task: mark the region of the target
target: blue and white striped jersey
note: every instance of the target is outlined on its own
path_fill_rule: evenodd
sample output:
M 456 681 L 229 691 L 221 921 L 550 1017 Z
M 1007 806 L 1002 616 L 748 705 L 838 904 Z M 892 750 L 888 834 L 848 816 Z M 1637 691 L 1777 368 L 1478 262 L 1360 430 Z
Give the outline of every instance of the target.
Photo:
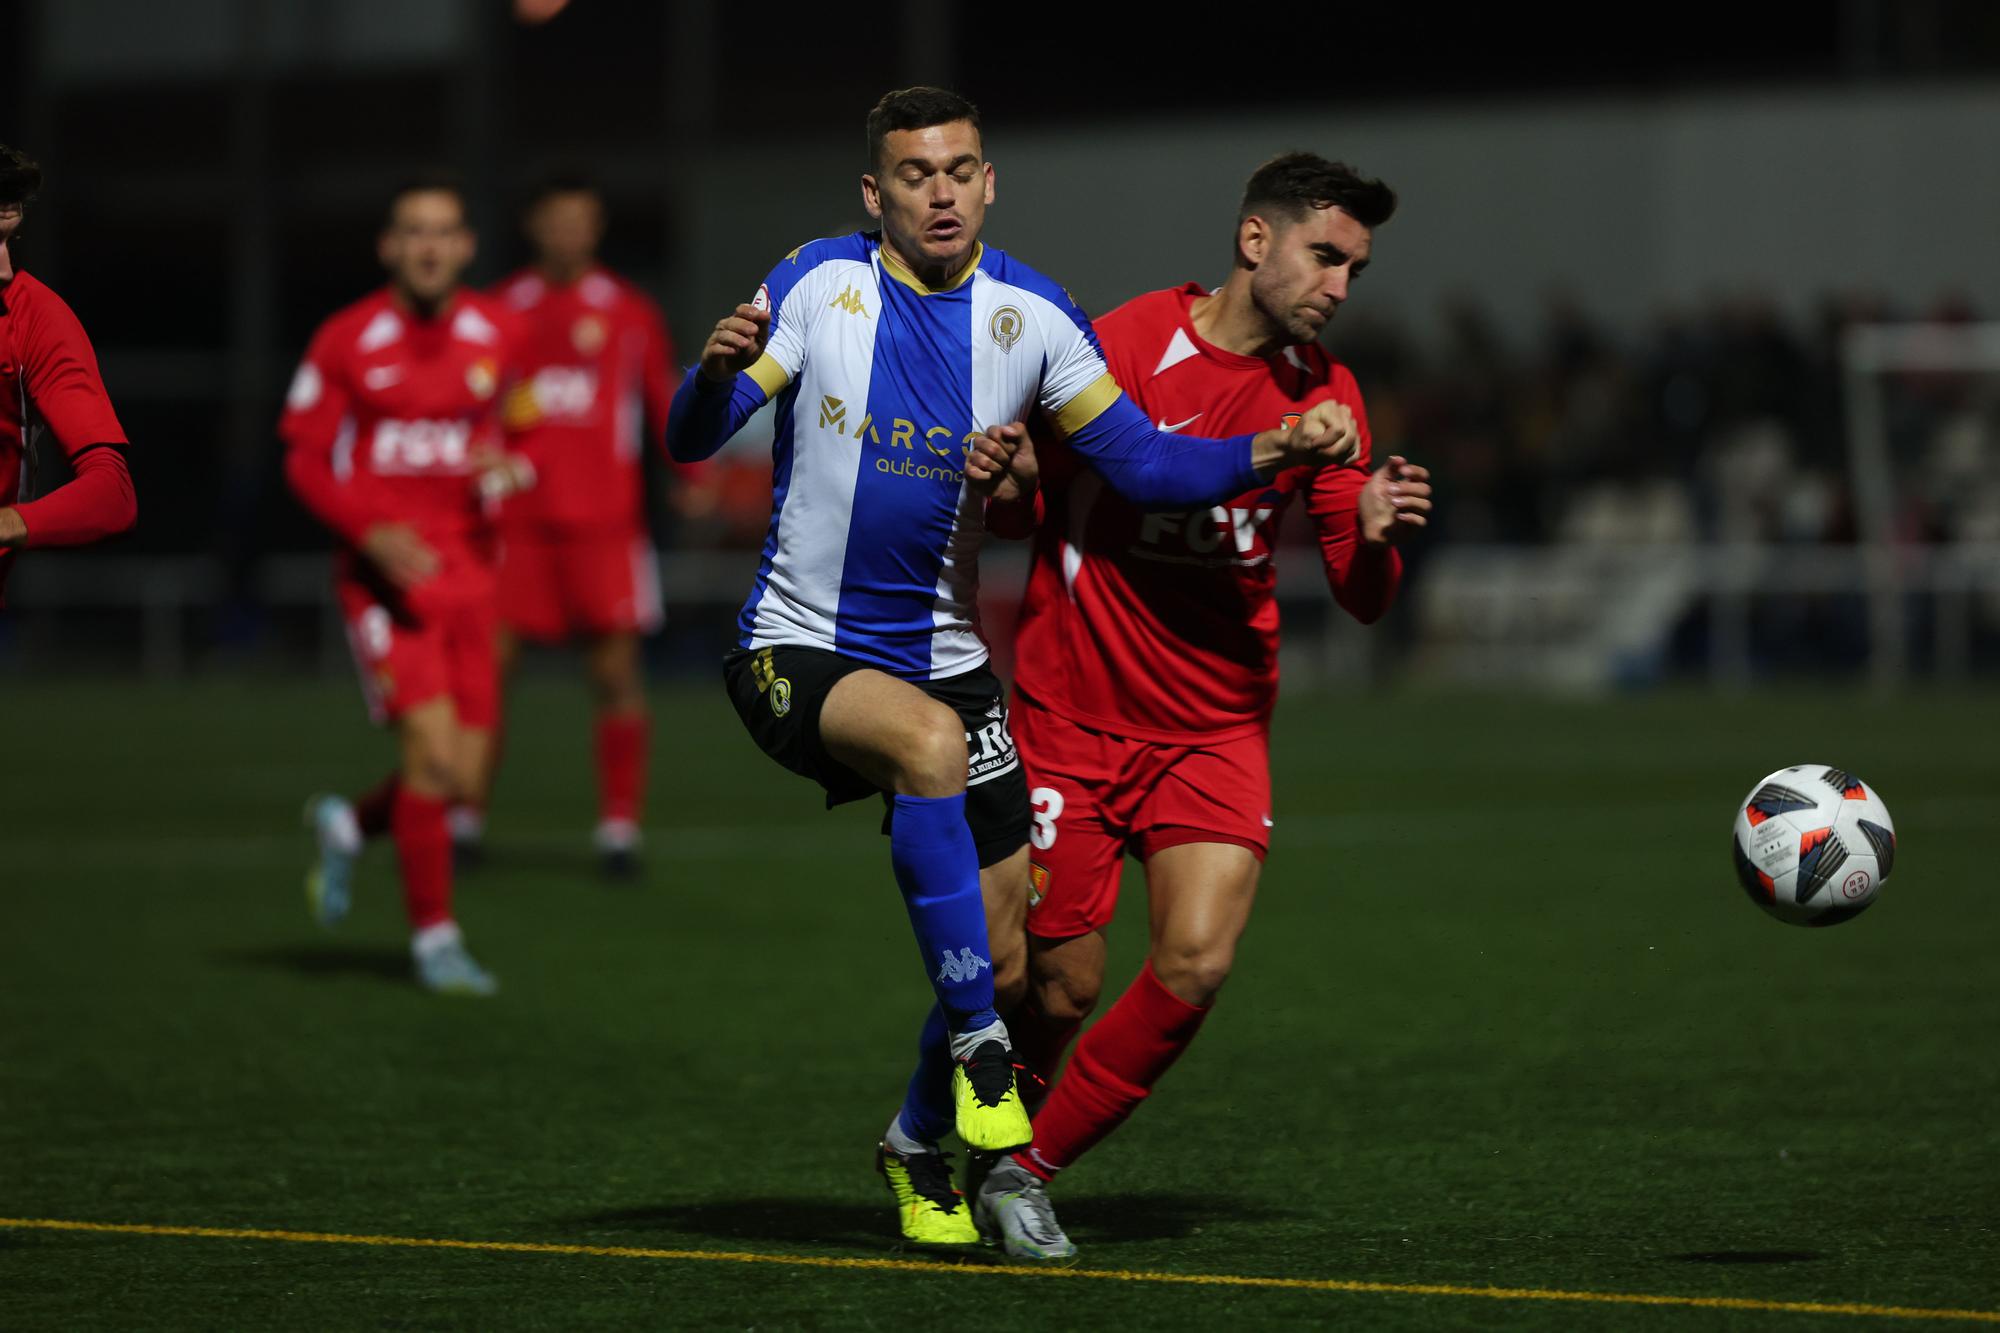
M 977 626 L 977 554 L 984 535 L 983 500 L 962 473 L 965 449 L 986 427 L 1027 419 L 1037 408 L 1114 487 L 1143 505 L 1186 507 L 1241 493 L 1261 480 L 1249 465 L 1249 436 L 1221 441 L 1161 434 L 1124 398 L 1110 375 L 1088 320 L 1060 286 L 997 250 L 980 246 L 967 268 L 943 288 L 929 288 L 883 250 L 877 232 L 809 242 L 778 263 L 756 295 L 773 317 L 764 355 L 731 385 L 711 385 L 694 369 L 677 393 L 668 428 L 669 451 L 683 461 L 709 456 L 766 401 L 775 401 L 773 514 L 754 584 L 739 617 L 740 647 L 803 646 L 828 649 L 912 681 L 948 677 L 978 667 L 988 655 Z

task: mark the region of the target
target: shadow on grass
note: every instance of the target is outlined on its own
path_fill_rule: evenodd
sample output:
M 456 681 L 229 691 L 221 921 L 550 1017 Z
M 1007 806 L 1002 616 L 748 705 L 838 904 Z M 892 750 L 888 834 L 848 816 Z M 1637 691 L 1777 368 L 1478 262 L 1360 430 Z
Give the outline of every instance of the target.
M 361 976 L 406 983 L 411 979 L 411 965 L 408 949 L 399 947 L 375 947 L 340 944 L 302 944 L 288 946 L 221 952 L 211 955 L 212 960 L 225 966 L 290 972 L 310 977 Z
M 894 1214 L 889 1199 L 867 1202 L 768 1197 L 652 1205 L 604 1211 L 565 1221 L 596 1226 L 753 1242 L 854 1243 L 876 1247 L 893 1238 Z M 1094 1194 L 1056 1200 L 1063 1227 L 1077 1240 L 1144 1241 L 1185 1237 L 1215 1223 L 1278 1220 L 1298 1215 L 1229 1197 L 1160 1193 Z
M 1723 1250 L 1681 1253 L 1666 1256 L 1669 1260 L 1682 1263 L 1760 1265 L 1798 1263 L 1816 1261 L 1825 1257 L 1821 1252 L 1777 1250 Z

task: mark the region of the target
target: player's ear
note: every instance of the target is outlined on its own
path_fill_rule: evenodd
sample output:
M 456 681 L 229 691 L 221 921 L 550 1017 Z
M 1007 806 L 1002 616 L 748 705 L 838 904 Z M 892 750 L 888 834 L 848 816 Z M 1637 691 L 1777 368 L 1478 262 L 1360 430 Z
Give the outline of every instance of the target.
M 1263 263 L 1268 256 L 1271 238 L 1271 228 L 1264 218 L 1252 215 L 1243 219 L 1239 226 L 1237 241 L 1239 259 L 1247 267 L 1254 269 Z
M 869 173 L 864 173 L 861 178 L 862 194 L 865 210 L 870 218 L 879 221 L 882 216 L 882 211 L 879 184 L 875 176 Z
M 996 173 L 992 164 L 988 162 L 982 165 L 985 182 L 983 203 L 990 206 L 995 200 L 995 193 Z

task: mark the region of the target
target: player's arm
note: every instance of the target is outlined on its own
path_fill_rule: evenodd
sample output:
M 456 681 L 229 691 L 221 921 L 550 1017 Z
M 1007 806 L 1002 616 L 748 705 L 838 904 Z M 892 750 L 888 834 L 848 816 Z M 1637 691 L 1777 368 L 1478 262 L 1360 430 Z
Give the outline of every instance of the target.
M 1314 475 L 1307 493 L 1307 507 L 1316 531 L 1329 586 L 1337 602 L 1360 623 L 1373 623 L 1391 607 L 1399 590 L 1403 566 L 1397 544 L 1427 524 L 1432 504 L 1428 470 L 1394 455 L 1382 466 L 1370 472 L 1366 421 L 1357 394 L 1353 411 L 1361 438 L 1357 461 L 1353 466 L 1323 469 Z
M 306 509 L 346 544 L 360 551 L 399 587 L 409 587 L 436 572 L 437 554 L 406 524 L 385 520 L 355 495 L 334 469 L 335 448 L 344 428 L 351 429 L 353 396 L 324 331 L 307 353 L 292 381 L 279 429 L 286 446 L 285 473 L 289 485 Z
M 1290 427 L 1221 439 L 1181 436 L 1162 431 L 1124 395 L 1110 371 L 1087 319 L 1071 304 L 1066 309 L 1044 308 L 1046 364 L 1041 387 L 1041 405 L 1067 446 L 1129 500 L 1145 509 L 1184 509 L 1219 502 L 1258 486 L 1282 466 L 1336 462 L 1353 452 L 1353 427 L 1330 412 L 1313 412 Z M 1012 456 L 1005 443 L 989 433 L 998 450 L 975 444 L 977 454 Z M 967 473 L 984 477 L 988 465 L 982 464 Z
M 36 500 L 0 510 L 0 546 L 56 546 L 85 544 L 125 531 L 136 521 L 136 495 L 124 453 L 126 438 L 109 401 L 89 339 L 67 305 L 52 297 L 47 303 L 35 302 L 36 318 L 24 331 L 22 369 L 27 395 L 66 454 L 74 474 L 72 480 Z
M 696 462 L 713 456 L 756 411 L 777 396 L 801 370 L 814 302 L 790 303 L 793 290 L 812 283 L 815 268 L 799 268 L 797 251 L 771 271 L 753 302 L 740 305 L 716 324 L 704 345 L 696 366 L 687 373 L 675 394 L 669 416 L 666 442 L 669 456 L 679 462 Z

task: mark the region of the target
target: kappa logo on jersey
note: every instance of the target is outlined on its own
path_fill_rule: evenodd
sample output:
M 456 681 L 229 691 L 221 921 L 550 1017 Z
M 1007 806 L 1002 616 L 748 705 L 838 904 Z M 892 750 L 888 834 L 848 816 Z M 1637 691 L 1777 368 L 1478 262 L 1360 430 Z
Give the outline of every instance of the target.
M 850 284 L 829 303 L 829 308 L 842 310 L 850 314 L 868 317 L 868 312 L 855 288 Z
M 990 331 L 994 341 L 1004 353 L 1010 353 L 1013 346 L 1020 341 L 1025 327 L 1025 320 L 1020 309 L 1006 304 L 995 311 L 990 322 Z
M 974 954 L 969 947 L 961 947 L 956 957 L 948 950 L 942 951 L 942 964 L 936 980 L 958 983 L 976 978 L 981 969 L 992 970 L 989 961 Z
M 582 356 L 593 356 L 603 348 L 608 338 L 608 329 L 604 320 L 599 316 L 587 314 L 579 318 L 571 328 L 571 341 L 576 351 Z

